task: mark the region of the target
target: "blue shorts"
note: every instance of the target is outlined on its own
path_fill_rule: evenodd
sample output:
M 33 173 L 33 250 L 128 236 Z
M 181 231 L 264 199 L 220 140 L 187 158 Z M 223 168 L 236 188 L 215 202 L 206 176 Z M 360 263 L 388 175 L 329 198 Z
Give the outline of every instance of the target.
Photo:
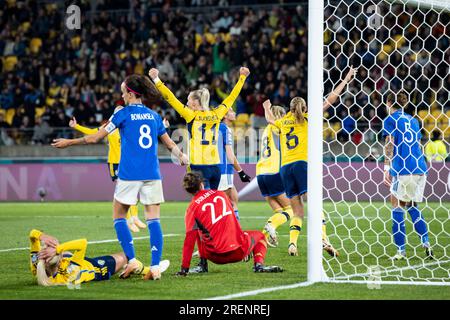
M 108 168 L 110 176 L 112 180 L 112 181 L 116 181 L 118 178 L 117 173 L 118 175 L 118 170 L 119 164 L 112 163 L 108 163 Z
M 218 165 L 190 165 L 190 168 L 191 172 L 198 172 L 202 173 L 204 186 L 206 190 L 210 189 L 214 190 L 218 190 L 221 178 L 221 173 L 220 166 Z
M 286 192 L 286 196 L 289 198 L 296 196 L 301 195 L 307 192 L 307 161 L 298 161 L 293 163 L 282 166 L 280 172 L 284 187 Z
M 115 272 L 116 264 L 115 259 L 111 256 L 99 256 L 101 257 L 89 258 L 85 257 L 85 260 L 91 263 L 95 269 L 95 281 L 109 280 L 111 277 Z
M 275 174 L 269 175 L 258 175 L 257 178 L 258 185 L 261 193 L 263 197 L 273 196 L 277 196 L 281 194 L 285 193 L 285 191 L 283 183 L 281 177 L 279 173 Z

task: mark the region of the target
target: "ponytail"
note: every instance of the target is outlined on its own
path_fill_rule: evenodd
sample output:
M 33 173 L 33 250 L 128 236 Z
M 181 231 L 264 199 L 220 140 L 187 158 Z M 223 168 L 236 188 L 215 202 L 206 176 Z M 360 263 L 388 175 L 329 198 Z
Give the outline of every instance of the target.
M 159 93 L 152 81 L 146 76 L 134 74 L 127 77 L 124 81 L 127 91 L 132 93 L 138 98 L 144 97 L 150 100 L 159 97 Z
M 51 286 L 55 285 L 53 283 L 48 276 L 46 270 L 45 263 L 43 260 L 39 260 L 36 269 L 36 273 L 38 285 L 44 286 L 49 287 L 47 286 Z
M 300 97 L 295 97 L 291 100 L 290 105 L 290 109 L 291 113 L 295 116 L 297 123 L 302 123 L 305 121 L 304 112 L 306 112 L 306 103 L 304 99 Z
M 274 116 L 275 120 L 277 120 L 283 117 L 286 113 L 285 109 L 283 107 L 276 105 L 272 105 L 271 108 L 272 113 Z

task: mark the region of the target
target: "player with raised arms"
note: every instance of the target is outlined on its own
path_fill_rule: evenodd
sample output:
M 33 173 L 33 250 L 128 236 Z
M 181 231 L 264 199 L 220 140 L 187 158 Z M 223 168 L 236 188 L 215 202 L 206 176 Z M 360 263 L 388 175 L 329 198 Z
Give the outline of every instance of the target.
M 226 264 L 242 261 L 252 255 L 254 260 L 253 272 L 282 272 L 282 268 L 278 266 L 264 266 L 264 259 L 267 252 L 267 245 L 265 237 L 261 231 L 243 231 L 236 217 L 233 213 L 233 206 L 225 193 L 217 190 L 205 190 L 201 173 L 187 173 L 183 179 L 183 188 L 193 196 L 185 216 L 186 234 L 183 249 L 181 270 L 176 274 L 184 276 L 188 274 L 195 243 L 197 242 L 200 258 L 204 261 L 201 272 L 208 272 L 207 260 L 217 264 Z
M 179 149 L 167 133 L 160 115 L 142 104 L 142 97 L 154 98 L 159 95 L 153 84 L 147 77 L 140 75 L 131 75 L 125 79 L 121 85 L 122 97 L 125 103 L 125 107 L 113 115 L 109 124 L 94 134 L 77 139 L 55 139 L 52 145 L 58 148 L 63 148 L 74 145 L 90 144 L 97 143 L 117 128 L 120 132 L 121 142 L 121 157 L 117 182 L 114 195 L 113 210 L 114 225 L 118 239 L 128 260 L 127 267 L 121 276 L 127 278 L 138 266 L 136 261 L 132 235 L 127 225 L 126 214 L 131 205 L 136 205 L 139 196 L 139 201 L 143 204 L 148 227 L 150 233 L 151 265 L 150 271 L 145 276 L 145 280 L 158 280 L 161 276 L 159 265 L 163 248 L 163 236 L 160 223 L 160 204 L 164 201 L 158 155 L 158 138 L 160 138 L 163 144 L 180 159 L 181 164 L 187 163 L 187 158 Z
M 266 129 L 268 136 L 263 136 L 261 157 L 256 169 L 261 177 L 257 180 L 264 197 L 268 196 L 269 203 L 274 211 L 274 215 L 268 220 L 264 228 L 264 232 L 270 244 L 274 246 L 278 244 L 276 229 L 291 218 L 290 225 L 290 237 L 288 249 L 289 255 L 294 256 L 298 255 L 297 242 L 302 226 L 304 210 L 303 196 L 307 195 L 307 147 L 308 138 L 307 117 L 307 105 L 302 97 L 294 97 L 290 103 L 290 111 L 284 116 L 281 111 L 267 100 L 263 103 L 266 119 L 269 125 Z M 340 95 L 345 87 L 353 78 L 357 70 L 351 66 L 344 79 L 330 94 L 323 103 L 323 110 L 330 108 Z M 339 256 L 339 252 L 331 245 L 327 237 L 325 216 L 322 211 L 322 239 L 323 249 L 333 257 Z M 290 201 L 290 208 L 286 203 L 282 193 L 282 189 Z M 280 139 L 279 148 L 276 142 L 278 137 L 273 134 L 279 132 Z M 279 177 L 276 169 L 277 165 L 281 165 Z M 269 155 L 269 159 L 263 159 Z M 263 144 L 267 141 L 268 145 Z
M 212 189 L 217 190 L 219 186 L 221 177 L 220 166 L 220 160 L 218 144 L 219 129 L 220 123 L 237 98 L 250 72 L 248 68 L 241 67 L 239 71 L 240 76 L 238 81 L 229 95 L 218 107 L 211 110 L 209 104 L 209 93 L 208 89 L 204 88 L 190 92 L 186 105 L 179 101 L 171 91 L 165 85 L 159 77 L 159 71 L 153 67 L 149 72 L 149 75 L 164 98 L 186 121 L 189 134 L 189 166 L 188 170 L 201 172 L 204 179 L 204 185 L 206 189 Z
M 232 123 L 236 118 L 236 114 L 234 110 L 230 108 L 220 124 L 219 131 L 220 159 L 220 165 L 221 177 L 218 190 L 225 192 L 229 198 L 233 206 L 236 217 L 239 221 L 238 202 L 238 193 L 234 184 L 234 171 L 238 172 L 241 182 L 251 182 L 251 177 L 244 172 L 234 152 L 234 142 L 232 129 L 230 128 Z
M 88 243 L 86 239 L 81 239 L 69 241 L 61 244 L 55 237 L 48 235 L 37 229 L 32 229 L 29 235 L 30 245 L 30 267 L 32 275 L 36 277 L 37 283 L 42 286 L 77 285 L 84 282 L 109 280 L 115 274 L 128 264 L 126 255 L 122 252 L 91 258 L 85 256 Z M 139 268 L 133 271 L 133 274 L 144 275 L 149 272 L 149 267 L 146 267 L 138 260 Z M 167 259 L 160 262 L 161 272 L 165 271 L 170 264 Z
M 417 205 L 418 202 L 422 202 L 426 183 L 427 166 L 420 141 L 422 137 L 418 120 L 404 111 L 408 101 L 407 93 L 401 92 L 396 95 L 392 93 L 388 94 L 386 101 L 388 116 L 383 123 L 383 133 L 385 137 L 384 160 L 384 183 L 390 187 L 393 225 L 392 230 L 394 241 L 398 251 L 392 260 L 401 260 L 406 259 L 406 235 L 404 209 L 408 212 L 412 220 L 415 230 L 419 236 L 427 258 L 433 259 L 433 252 L 430 246 L 427 223 Z

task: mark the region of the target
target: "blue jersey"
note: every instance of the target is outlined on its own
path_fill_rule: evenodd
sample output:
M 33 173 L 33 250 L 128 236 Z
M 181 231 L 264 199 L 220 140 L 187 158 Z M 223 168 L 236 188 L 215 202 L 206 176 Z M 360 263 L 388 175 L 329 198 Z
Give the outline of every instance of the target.
M 393 159 L 392 159 L 390 172 L 391 176 L 417 174 L 425 174 L 427 171 L 427 166 L 420 142 L 421 137 L 420 128 L 418 120 L 414 118 L 410 115 L 401 111 L 397 111 L 385 119 L 383 125 L 383 135 L 385 136 L 389 135 L 393 137 L 394 143 Z
M 158 137 L 166 133 L 162 119 L 159 114 L 141 104 L 133 104 L 125 107 L 112 116 L 111 123 L 120 130 L 121 142 L 121 155 L 119 167 L 118 177 L 123 180 L 135 180 L 139 181 L 154 180 L 159 180 L 161 179 L 158 155 Z
M 222 123 L 221 123 L 219 127 L 219 139 L 220 161 L 220 166 L 221 174 L 233 174 L 234 170 L 233 163 L 230 163 L 226 154 L 226 145 L 230 145 L 233 146 L 233 134 L 231 130 L 226 124 Z

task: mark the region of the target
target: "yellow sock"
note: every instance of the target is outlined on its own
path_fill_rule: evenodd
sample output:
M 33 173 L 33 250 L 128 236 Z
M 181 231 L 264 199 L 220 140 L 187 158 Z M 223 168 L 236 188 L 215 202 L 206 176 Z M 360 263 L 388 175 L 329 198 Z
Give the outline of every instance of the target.
M 328 242 L 327 232 L 326 229 L 326 222 L 324 213 L 322 211 L 322 240 Z
M 289 216 L 286 212 L 283 211 L 283 209 L 279 209 L 275 210 L 273 215 L 269 218 L 267 222 L 269 223 L 276 229 L 281 225 L 288 221 L 290 217 Z
M 302 227 L 302 219 L 299 217 L 295 216 L 291 218 L 290 227 L 290 238 L 289 243 L 293 243 L 293 244 L 297 245 L 297 241 Z
M 131 216 L 137 216 L 138 214 L 138 209 L 137 205 L 133 205 L 135 206 L 130 206 L 129 211 L 128 211 Z
M 289 216 L 289 218 L 292 218 L 293 216 L 293 211 L 291 206 L 290 205 L 285 207 L 284 208 L 283 206 L 282 211 L 287 213 Z

